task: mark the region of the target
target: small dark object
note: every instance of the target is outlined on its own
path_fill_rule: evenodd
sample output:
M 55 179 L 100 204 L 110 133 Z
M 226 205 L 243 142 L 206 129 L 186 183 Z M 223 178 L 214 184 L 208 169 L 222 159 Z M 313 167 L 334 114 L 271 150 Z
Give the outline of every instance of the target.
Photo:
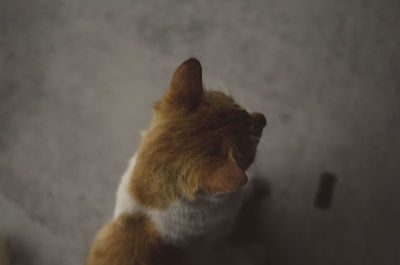
M 322 209 L 328 209 L 330 208 L 333 195 L 333 191 L 336 181 L 336 177 L 333 173 L 325 172 L 321 174 L 320 178 L 317 192 L 315 200 L 315 206 Z

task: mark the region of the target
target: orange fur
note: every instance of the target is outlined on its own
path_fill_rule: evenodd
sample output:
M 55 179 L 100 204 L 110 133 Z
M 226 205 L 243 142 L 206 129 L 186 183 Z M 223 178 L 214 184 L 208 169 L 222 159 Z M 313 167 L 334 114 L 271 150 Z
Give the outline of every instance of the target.
M 228 192 L 239 188 L 245 181 L 244 171 L 254 160 L 255 146 L 249 145 L 249 133 L 253 133 L 255 137 L 260 137 L 262 129 L 265 125 L 265 119 L 263 115 L 258 113 L 250 114 L 235 103 L 233 99 L 219 92 L 213 91 L 204 91 L 201 78 L 201 67 L 197 59 L 189 59 L 180 66 L 173 75 L 170 87 L 163 99 L 155 104 L 153 111 L 153 120 L 147 133 L 145 134 L 139 149 L 137 163 L 132 176 L 131 191 L 137 201 L 146 207 L 155 208 L 165 208 L 174 200 L 181 197 L 192 198 L 200 190 L 211 192 Z M 254 132 L 248 132 L 251 126 L 257 127 Z M 226 185 L 225 187 L 214 187 L 218 183 Z M 228 176 L 231 172 L 235 172 L 234 176 Z M 230 170 L 226 170 L 229 164 Z
M 156 232 L 148 217 L 143 214 L 139 214 L 134 216 L 121 216 L 117 221 L 113 220 L 104 226 L 97 235 L 87 260 L 87 265 L 145 265 L 150 264 L 151 257 L 155 255 L 159 249 L 159 245 Z
M 244 172 L 254 160 L 256 149 L 253 137 L 260 137 L 266 121 L 263 115 L 258 113 L 250 114 L 235 103 L 232 98 L 219 92 L 203 90 L 201 64 L 195 59 L 191 58 L 178 67 L 173 76 L 170 86 L 163 99 L 153 106 L 153 120 L 140 145 L 128 189 L 138 205 L 145 209 L 166 209 L 172 201 L 183 198 L 193 199 L 200 190 L 209 193 L 227 193 L 238 189 L 248 181 Z M 161 255 L 161 243 L 153 224 L 146 214 L 141 213 L 130 216 L 122 216 L 116 221 L 112 221 L 103 228 L 97 236 L 90 252 L 87 265 L 103 265 L 153 264 L 153 258 Z
M 207 175 L 207 184 L 209 192 L 218 193 L 225 193 L 237 190 L 240 187 L 247 183 L 247 177 L 243 170 L 237 165 L 233 158 L 231 153 L 229 157 L 226 161 L 222 162 L 222 165 Z

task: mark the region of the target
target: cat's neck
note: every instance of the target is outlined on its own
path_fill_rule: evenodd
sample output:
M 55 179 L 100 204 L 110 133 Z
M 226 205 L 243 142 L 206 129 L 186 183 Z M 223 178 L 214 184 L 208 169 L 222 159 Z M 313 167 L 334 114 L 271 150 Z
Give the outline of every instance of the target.
M 174 202 L 165 210 L 150 210 L 148 213 L 155 224 L 163 240 L 180 245 L 196 242 L 199 243 L 205 241 L 210 244 L 225 236 L 231 229 L 236 216 L 241 206 L 242 196 L 241 192 L 239 191 L 226 195 L 216 195 L 198 194 L 193 201 L 183 200 L 178 200 Z
M 170 204 L 168 208 L 163 210 L 150 209 L 142 207 L 135 202 L 134 197 L 130 194 L 128 189 L 133 169 L 135 165 L 136 157 L 134 156 L 131 161 L 127 170 L 122 177 L 117 194 L 117 200 L 114 215 L 115 220 L 122 214 L 134 214 L 140 211 L 147 213 L 155 225 L 162 239 L 167 242 L 182 245 L 192 242 L 207 241 L 209 243 L 223 237 L 231 228 L 241 206 L 242 198 L 242 193 L 240 190 L 226 195 L 211 195 L 203 193 L 198 193 L 193 201 L 183 199 L 177 200 Z

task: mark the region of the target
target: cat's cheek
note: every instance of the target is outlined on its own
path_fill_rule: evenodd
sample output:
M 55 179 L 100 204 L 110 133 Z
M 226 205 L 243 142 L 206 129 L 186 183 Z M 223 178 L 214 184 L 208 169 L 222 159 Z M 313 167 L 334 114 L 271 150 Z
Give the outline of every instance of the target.
M 221 167 L 211 174 L 210 174 L 208 178 L 206 190 L 210 193 L 223 194 L 235 191 L 242 187 L 247 183 L 248 179 L 247 175 L 239 168 Z

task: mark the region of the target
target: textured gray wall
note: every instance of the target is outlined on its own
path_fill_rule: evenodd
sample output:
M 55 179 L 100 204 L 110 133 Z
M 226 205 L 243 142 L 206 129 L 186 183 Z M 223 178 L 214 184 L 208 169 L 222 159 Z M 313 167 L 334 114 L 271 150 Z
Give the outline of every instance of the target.
M 211 88 L 227 87 L 242 105 L 266 114 L 269 124 L 264 134 L 256 165 L 259 174 L 269 179 L 271 194 L 257 209 L 259 217 L 252 226 L 264 240 L 266 252 L 272 264 L 343 264 L 400 264 L 399 240 L 400 206 L 400 139 L 400 2 L 359 0 L 347 1 L 293 0 L 241 1 L 181 1 L 31 0 L 0 0 L 0 231 L 7 239 L 14 264 L 82 264 L 94 234 L 112 213 L 116 188 L 129 157 L 139 145 L 139 129 L 147 127 L 150 116 L 149 106 L 163 95 L 175 67 L 189 56 L 196 56 L 203 64 L 205 85 Z M 319 175 L 324 171 L 333 171 L 338 179 L 331 209 L 323 212 L 313 206 Z

